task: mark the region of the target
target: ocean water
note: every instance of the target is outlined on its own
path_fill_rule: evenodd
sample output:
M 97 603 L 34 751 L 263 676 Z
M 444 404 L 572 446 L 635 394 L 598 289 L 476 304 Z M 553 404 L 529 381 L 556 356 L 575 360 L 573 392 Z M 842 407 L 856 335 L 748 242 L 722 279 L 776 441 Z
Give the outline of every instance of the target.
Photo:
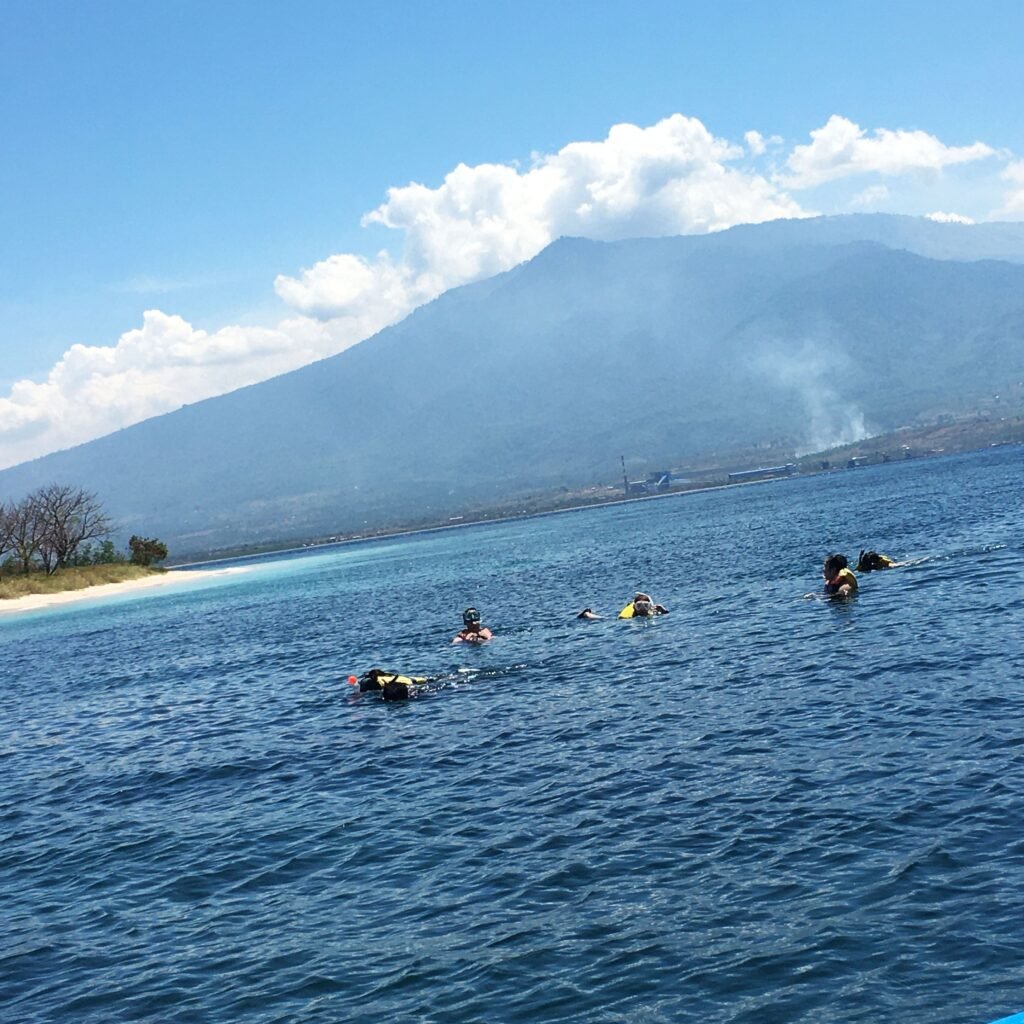
M 14 1022 L 642 1022 L 961 1022 L 979 1024 L 1024 1008 L 1024 448 L 1014 447 L 345 546 L 251 566 L 246 573 L 0 620 L 0 1020 Z M 824 553 L 874 547 L 910 564 L 862 577 L 859 595 L 847 604 L 813 599 Z M 404 705 L 358 695 L 345 679 L 377 665 L 435 679 Z M 476 605 L 497 636 L 480 649 L 450 645 L 464 606 Z M 671 609 L 655 621 L 618 621 L 614 615 L 639 587 Z M 609 617 L 592 623 L 573 618 L 587 604 Z

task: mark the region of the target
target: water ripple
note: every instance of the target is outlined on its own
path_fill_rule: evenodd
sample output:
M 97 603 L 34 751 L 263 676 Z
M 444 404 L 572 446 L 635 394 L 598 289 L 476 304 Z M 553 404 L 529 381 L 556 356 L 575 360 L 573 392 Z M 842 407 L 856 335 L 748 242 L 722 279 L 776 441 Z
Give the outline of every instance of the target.
M 1018 450 L 844 475 L 841 506 L 828 477 L 355 546 L 231 577 L 230 584 L 2 623 L 0 873 L 5 899 L 0 1008 L 10 1021 L 301 1022 L 367 1021 L 768 1022 L 983 1021 L 1020 1007 L 1024 706 Z M 825 549 L 869 544 L 906 558 L 906 567 L 864 577 L 856 601 L 805 601 Z M 344 677 L 376 663 L 430 676 L 433 682 L 404 706 L 353 693 Z M 451 647 L 459 610 L 471 602 L 484 610 L 498 637 L 479 651 Z M 653 622 L 618 622 L 613 613 L 642 584 L 672 609 Z M 586 603 L 608 616 L 587 624 L 572 617 Z

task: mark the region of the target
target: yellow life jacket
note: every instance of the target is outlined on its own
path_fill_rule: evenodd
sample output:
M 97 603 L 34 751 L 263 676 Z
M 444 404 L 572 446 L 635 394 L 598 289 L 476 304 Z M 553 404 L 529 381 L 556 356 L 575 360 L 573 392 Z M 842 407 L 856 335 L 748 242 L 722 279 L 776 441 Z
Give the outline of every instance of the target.
M 836 595 L 843 585 L 848 585 L 851 591 L 856 591 L 858 587 L 858 582 L 853 572 L 847 567 L 840 570 L 834 579 L 826 583 L 825 588 L 826 593 Z
M 658 614 L 657 608 L 653 601 L 644 603 L 648 605 L 648 609 L 646 613 L 637 611 L 635 599 L 625 606 L 620 612 L 618 617 L 624 619 L 636 617 L 651 617 Z
M 361 692 L 383 690 L 386 684 L 395 682 L 411 687 L 424 684 L 429 681 L 427 677 L 413 677 L 400 674 L 383 672 L 376 670 L 371 670 L 360 679 L 359 686 Z
M 878 570 L 888 569 L 894 565 L 894 560 L 883 554 L 873 551 L 862 551 L 858 560 L 857 567 L 857 571 L 861 571 L 868 572 Z

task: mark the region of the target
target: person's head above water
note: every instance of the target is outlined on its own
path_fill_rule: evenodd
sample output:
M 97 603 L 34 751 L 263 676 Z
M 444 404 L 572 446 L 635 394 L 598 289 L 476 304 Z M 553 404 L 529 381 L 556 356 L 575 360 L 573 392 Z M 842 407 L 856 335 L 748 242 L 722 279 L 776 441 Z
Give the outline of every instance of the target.
M 891 559 L 873 550 L 866 551 L 861 550 L 856 568 L 860 572 L 868 572 L 890 568 L 893 563 Z
M 842 570 L 848 568 L 848 562 L 845 556 L 841 554 L 829 554 L 824 561 L 823 570 L 825 577 L 829 579 L 833 578 Z
M 477 643 L 489 640 L 492 636 L 491 630 L 482 625 L 480 613 L 474 608 L 470 607 L 463 612 L 463 628 L 451 642 L 455 643 L 466 642 Z

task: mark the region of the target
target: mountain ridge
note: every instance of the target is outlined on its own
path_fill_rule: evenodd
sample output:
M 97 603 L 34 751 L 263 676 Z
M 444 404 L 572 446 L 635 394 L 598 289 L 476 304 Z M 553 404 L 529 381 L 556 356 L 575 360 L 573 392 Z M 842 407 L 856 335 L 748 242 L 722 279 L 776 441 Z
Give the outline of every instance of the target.
M 752 224 L 713 235 L 601 242 L 561 238 L 533 259 L 503 274 L 450 291 L 357 346 L 276 378 L 191 405 L 69 450 L 0 472 L 0 492 L 14 498 L 45 481 L 66 480 L 97 490 L 126 531 L 157 534 L 174 546 L 200 549 L 264 535 L 300 536 L 406 519 L 416 510 L 438 515 L 524 488 L 613 479 L 620 455 L 650 462 L 686 458 L 701 450 L 783 442 L 815 446 L 957 408 L 1024 376 L 1024 225 L 947 225 L 917 219 L 861 216 Z

